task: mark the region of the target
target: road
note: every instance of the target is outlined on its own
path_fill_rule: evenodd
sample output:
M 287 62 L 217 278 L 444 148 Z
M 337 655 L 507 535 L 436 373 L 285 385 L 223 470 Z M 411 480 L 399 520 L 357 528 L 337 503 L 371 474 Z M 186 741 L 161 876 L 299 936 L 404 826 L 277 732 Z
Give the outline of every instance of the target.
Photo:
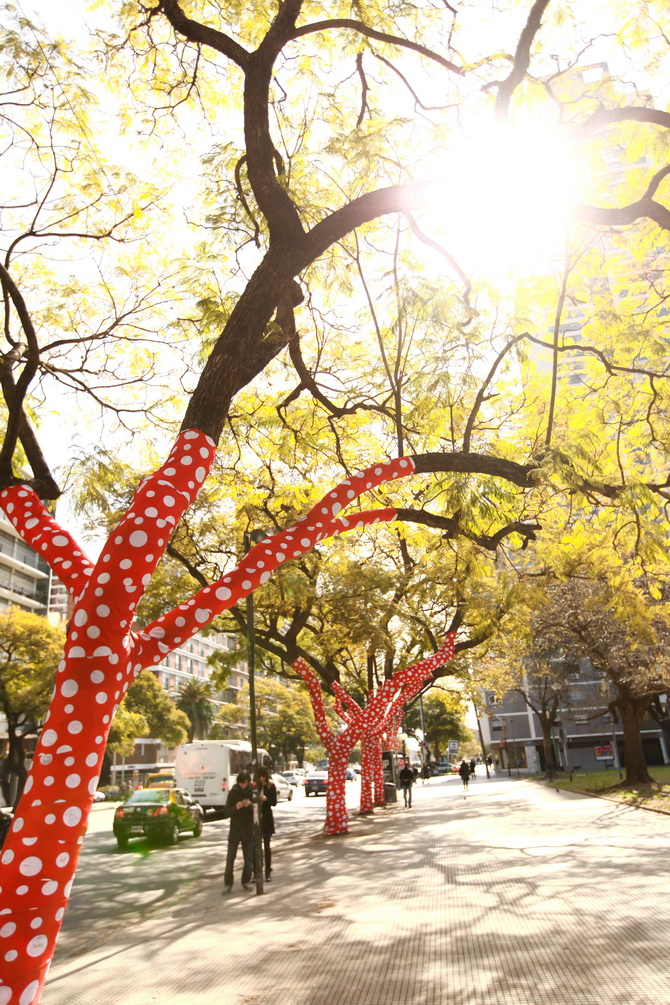
M 144 839 L 131 841 L 127 850 L 120 852 L 112 832 L 112 822 L 116 803 L 98 803 L 93 806 L 70 901 L 59 939 L 56 957 L 61 960 L 92 946 L 118 928 L 136 924 L 162 910 L 172 910 L 188 900 L 195 885 L 205 880 L 221 885 L 229 823 L 208 813 L 202 836 L 198 840 L 184 832 L 176 846 L 154 846 Z M 318 834 L 324 824 L 326 797 L 306 797 L 299 788 L 291 801 L 281 801 L 274 811 L 276 831 L 272 846 L 279 851 L 282 844 L 310 834 Z M 360 782 L 347 782 L 347 805 L 353 809 L 358 806 Z
M 221 897 L 221 847 L 214 842 L 224 826 L 215 822 L 200 845 L 203 865 L 197 866 L 198 843 L 187 837 L 175 848 L 108 857 L 136 871 L 183 868 L 188 899 L 178 887 L 172 900 L 145 902 L 146 921 L 139 925 L 120 924 L 89 951 L 55 958 L 44 998 L 45 1005 L 300 1005 L 535 1005 L 670 1005 L 668 958 L 670 903 L 667 896 L 670 817 L 607 801 L 562 792 L 513 777 L 494 775 L 490 781 L 479 777 L 464 794 L 459 777 L 444 777 L 416 787 L 411 811 L 400 804 L 367 818 L 354 817 L 347 838 L 316 837 L 325 802 L 312 799 L 280 811 L 282 815 L 273 882 L 261 899 L 237 885 L 230 897 Z M 137 916 L 143 905 L 137 900 L 125 919 Z M 134 891 L 162 888 L 157 879 Z

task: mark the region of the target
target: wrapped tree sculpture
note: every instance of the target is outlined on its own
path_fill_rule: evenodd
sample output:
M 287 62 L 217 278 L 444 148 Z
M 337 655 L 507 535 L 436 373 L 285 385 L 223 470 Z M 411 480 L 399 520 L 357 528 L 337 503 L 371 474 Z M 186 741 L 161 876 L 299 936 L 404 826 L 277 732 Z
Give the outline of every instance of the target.
M 397 672 L 371 695 L 368 704 L 362 708 L 345 693 L 338 693 L 341 709 L 345 696 L 348 707 L 345 718 L 345 729 L 335 734 L 328 724 L 321 686 L 318 677 L 301 657 L 291 665 L 306 683 L 312 702 L 317 730 L 328 753 L 328 787 L 326 817 L 323 834 L 330 835 L 346 833 L 348 828 L 348 815 L 345 800 L 345 783 L 346 769 L 352 749 L 364 737 L 371 742 L 387 730 L 391 722 L 396 722 L 402 707 L 420 690 L 435 671 L 453 658 L 455 636 L 451 632 L 441 647 L 433 655 Z

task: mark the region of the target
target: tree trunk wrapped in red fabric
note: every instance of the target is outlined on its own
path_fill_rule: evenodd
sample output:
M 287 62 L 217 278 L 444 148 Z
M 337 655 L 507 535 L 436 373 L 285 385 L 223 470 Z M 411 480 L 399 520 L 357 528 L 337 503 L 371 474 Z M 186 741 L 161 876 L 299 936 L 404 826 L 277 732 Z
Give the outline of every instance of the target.
M 379 738 L 397 718 L 403 707 L 424 685 L 436 669 L 453 658 L 455 635 L 450 632 L 443 644 L 433 655 L 395 673 L 372 694 L 366 706 L 362 708 L 338 685 L 336 689 L 337 708 L 346 726 L 341 732 L 335 733 L 329 725 L 320 680 L 302 657 L 293 661 L 292 666 L 304 681 L 310 694 L 317 730 L 329 756 L 327 805 L 324 835 L 347 833 L 348 827 L 348 815 L 345 802 L 345 783 L 346 769 L 351 751 L 358 741 L 366 740 L 366 753 L 372 754 L 375 745 L 379 751 Z M 383 775 L 380 787 L 383 794 Z M 380 790 L 376 779 L 375 790 Z M 381 750 L 378 761 L 381 767 Z
M 102 762 L 108 731 L 119 703 L 141 669 L 159 663 L 165 655 L 209 624 L 215 617 L 265 582 L 281 562 L 303 555 L 324 538 L 376 522 L 394 520 L 396 509 L 381 509 L 338 518 L 339 511 L 364 492 L 390 480 L 412 474 L 416 468 L 410 457 L 385 461 L 350 477 L 330 492 L 296 524 L 253 547 L 237 568 L 137 633 L 131 628 L 135 610 L 167 545 L 169 537 L 204 482 L 215 454 L 215 445 L 208 435 L 196 430 L 181 431 L 165 464 L 140 484 L 127 512 L 110 536 L 96 564 L 91 563 L 71 535 L 58 526 L 31 488 L 18 484 L 0 491 L 0 504 L 22 538 L 44 558 L 68 590 L 74 604 L 64 655 L 58 668 L 54 695 L 36 748 L 33 764 L 0 857 L 0 1005 L 37 1005 L 68 900 Z

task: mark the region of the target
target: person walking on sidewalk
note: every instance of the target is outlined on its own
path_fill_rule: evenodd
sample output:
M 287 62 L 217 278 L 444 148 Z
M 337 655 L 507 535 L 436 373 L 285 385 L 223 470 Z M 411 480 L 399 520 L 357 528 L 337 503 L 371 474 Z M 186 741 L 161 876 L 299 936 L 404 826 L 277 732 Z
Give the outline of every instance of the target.
M 473 757 L 470 761 L 469 765 L 470 769 L 470 773 L 471 777 L 475 778 L 476 766 L 476 759 Z
M 261 804 L 261 826 L 264 849 L 265 882 L 271 882 L 272 867 L 271 838 L 275 831 L 273 812 L 273 808 L 277 803 L 277 793 L 276 786 L 272 781 L 269 768 L 263 766 L 258 769 L 258 797 Z
M 404 805 L 411 808 L 412 802 L 412 788 L 415 778 L 413 771 L 408 760 L 406 760 L 399 774 L 399 778 L 404 798 Z
M 245 890 L 252 890 L 251 880 L 253 865 L 253 811 L 249 772 L 243 771 L 238 774 L 236 783 L 230 790 L 226 803 L 226 809 L 230 818 L 230 824 L 224 880 L 224 895 L 231 892 L 234 879 L 234 866 L 238 848 L 241 844 L 244 861 L 242 875 L 242 885 Z
M 470 775 L 470 768 L 468 763 L 463 758 L 458 772 L 462 780 L 464 790 L 467 791 L 468 787 L 468 783 Z

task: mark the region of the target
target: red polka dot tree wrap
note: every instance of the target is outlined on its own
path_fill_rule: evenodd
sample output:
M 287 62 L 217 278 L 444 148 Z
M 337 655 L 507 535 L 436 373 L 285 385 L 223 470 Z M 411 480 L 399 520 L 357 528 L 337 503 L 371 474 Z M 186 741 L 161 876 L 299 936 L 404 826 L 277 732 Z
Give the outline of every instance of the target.
M 347 833 L 348 828 L 348 815 L 345 802 L 345 787 L 346 769 L 353 746 L 360 740 L 363 754 L 361 799 L 361 812 L 369 812 L 372 808 L 372 779 L 374 779 L 374 805 L 384 805 L 384 788 L 380 738 L 390 730 L 397 732 L 402 712 L 407 702 L 416 695 L 437 669 L 452 659 L 454 654 L 455 634 L 450 633 L 441 647 L 433 655 L 397 672 L 371 695 L 365 708 L 358 705 L 339 683 L 335 684 L 336 710 L 343 719 L 345 728 L 334 734 L 328 722 L 322 688 L 318 678 L 302 657 L 292 662 L 292 666 L 306 684 L 311 700 L 317 732 L 329 755 L 327 805 L 324 835 Z
M 369 813 L 373 811 L 375 803 L 374 783 L 375 779 L 375 760 L 378 753 L 379 764 L 382 765 L 380 740 L 375 736 L 364 736 L 361 741 L 361 787 L 359 809 L 361 813 Z
M 54 695 L 36 749 L 33 765 L 0 858 L 0 999 L 1 1005 L 30 1005 L 38 1001 L 67 902 L 113 716 L 130 683 L 143 666 L 142 639 L 130 630 L 135 608 L 165 548 L 168 537 L 202 485 L 214 455 L 214 443 L 201 433 L 190 431 L 181 434 L 165 464 L 139 487 L 131 507 L 112 534 L 95 566 L 86 559 L 71 537 L 58 526 L 31 490 L 16 486 L 0 492 L 0 503 L 24 540 L 43 556 L 70 591 L 74 604 L 63 661 L 59 664 Z
M 395 518 L 395 509 L 374 510 L 341 517 L 339 512 L 364 492 L 414 471 L 412 459 L 402 458 L 384 462 L 347 478 L 296 524 L 251 549 L 240 566 L 140 632 L 131 630 L 135 610 L 173 531 L 204 482 L 215 454 L 215 443 L 200 431 L 186 430 L 179 435 L 166 462 L 139 486 L 130 508 L 111 535 L 95 565 L 88 560 L 72 537 L 58 526 L 31 489 L 17 485 L 0 492 L 0 503 L 22 538 L 45 559 L 70 592 L 74 604 L 64 655 L 57 672 L 55 692 L 35 753 L 31 771 L 0 859 L 0 1005 L 37 1005 L 68 898 L 113 716 L 129 685 L 141 669 L 155 663 L 263 583 L 281 563 L 301 555 L 328 536 Z M 333 766 L 342 765 L 342 788 L 332 787 L 338 803 L 328 818 L 334 834 L 347 824 L 342 812 L 345 768 L 350 737 L 330 740 Z M 359 717 L 367 721 L 350 725 L 356 741 L 371 718 L 366 708 Z

